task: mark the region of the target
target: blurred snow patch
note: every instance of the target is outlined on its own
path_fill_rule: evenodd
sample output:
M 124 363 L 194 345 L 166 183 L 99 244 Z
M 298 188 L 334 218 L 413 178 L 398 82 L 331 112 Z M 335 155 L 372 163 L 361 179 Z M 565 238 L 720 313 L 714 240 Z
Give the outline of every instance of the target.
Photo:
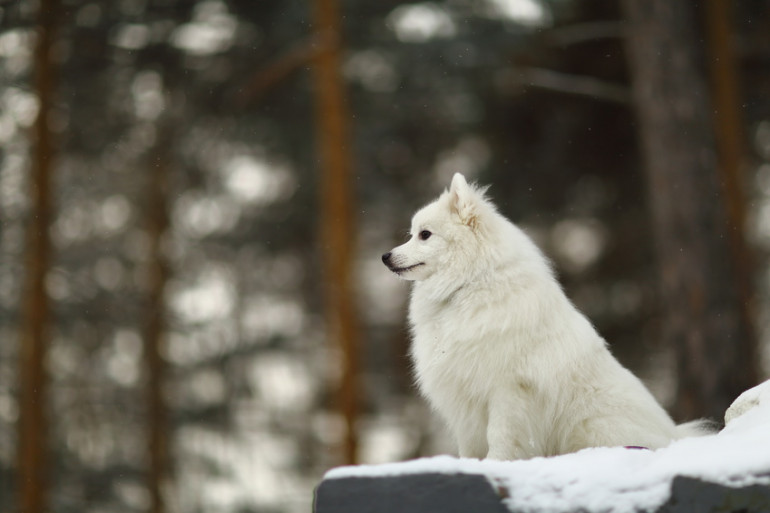
M 241 211 L 239 206 L 226 196 L 221 194 L 215 196 L 204 194 L 200 191 L 190 191 L 183 194 L 173 204 L 173 222 L 186 234 L 192 237 L 199 238 L 231 230 L 236 224 L 240 218 Z
M 439 152 L 434 169 L 434 174 L 437 186 L 442 187 L 451 181 L 452 176 L 456 173 L 463 173 L 470 181 L 478 176 L 487 165 L 491 157 L 491 151 L 487 143 L 480 136 L 468 135 L 461 138 L 455 147 Z
M 110 42 L 114 45 L 127 50 L 138 50 L 144 48 L 149 42 L 150 31 L 148 26 L 144 24 L 127 23 L 119 26 L 115 29 Z
M 361 438 L 360 457 L 361 461 L 371 464 L 385 463 L 402 460 L 415 450 L 418 442 L 418 434 L 414 429 L 410 430 L 408 426 L 396 418 L 378 417 L 375 422 L 366 423 L 361 431 Z
M 422 43 L 432 39 L 453 37 L 456 33 L 456 27 L 454 21 L 448 11 L 441 5 L 431 2 L 408 4 L 397 7 L 387 16 L 386 21 L 388 27 L 395 32 L 397 38 L 401 41 L 409 43 Z
M 183 321 L 190 323 L 202 323 L 227 318 L 231 313 L 235 304 L 235 289 L 231 274 L 223 269 L 212 266 L 204 270 L 192 286 L 177 291 L 171 295 L 171 306 L 175 314 L 179 316 Z
M 593 219 L 570 219 L 557 223 L 551 234 L 553 246 L 561 260 L 571 272 L 579 272 L 585 269 L 596 261 L 604 251 L 607 238 L 603 226 L 597 221 Z
M 396 324 L 402 322 L 406 311 L 405 307 L 408 291 L 407 283 L 393 273 L 382 263 L 381 255 L 390 249 L 383 246 L 380 251 L 376 250 L 365 255 L 359 264 L 362 280 L 358 288 L 358 295 L 363 298 L 365 306 L 362 310 L 362 314 L 371 322 L 375 324 Z
M 131 86 L 135 114 L 138 118 L 151 121 L 157 119 L 160 115 L 165 107 L 165 102 L 163 89 L 164 87 L 162 78 L 158 72 L 152 71 L 140 71 L 135 77 Z
M 0 36 L 0 56 L 3 60 L 3 67 L 4 79 L 7 80 L 6 84 L 12 83 L 9 79 L 27 73 L 32 63 L 32 57 L 34 45 L 36 40 L 34 27 L 28 29 L 16 28 L 18 29 L 5 30 Z
M 373 50 L 364 50 L 353 53 L 346 62 L 344 67 L 345 75 L 349 78 L 360 82 L 362 86 L 368 90 L 376 92 L 391 92 L 395 90 L 398 84 L 398 76 L 392 59 L 380 52 Z
M 548 9 L 544 2 L 536 0 L 486 0 L 484 11 L 486 15 L 492 18 L 501 18 L 519 25 L 531 27 L 540 27 L 549 25 L 553 22 L 551 13 Z
M 315 380 L 302 360 L 283 353 L 263 353 L 253 363 L 250 375 L 256 389 L 258 398 L 269 408 L 275 410 L 293 410 L 302 411 L 308 408 L 313 398 L 315 386 Z
M 224 183 L 226 190 L 241 202 L 262 205 L 290 198 L 296 188 L 296 183 L 292 172 L 286 163 L 272 163 L 263 158 L 249 155 L 237 155 L 228 160 L 223 167 Z
M 295 336 L 302 332 L 305 326 L 305 310 L 299 302 L 279 297 L 264 295 L 258 295 L 246 299 L 243 304 L 240 320 L 240 326 L 245 338 L 249 340 L 256 339 L 263 343 L 267 343 L 269 339 L 276 336 L 289 337 Z
M 196 5 L 192 21 L 177 28 L 171 35 L 171 44 L 176 47 L 193 55 L 205 56 L 225 51 L 231 47 L 233 42 L 238 23 L 237 19 L 229 13 L 227 7 L 223 2 L 216 0 L 202 1 Z

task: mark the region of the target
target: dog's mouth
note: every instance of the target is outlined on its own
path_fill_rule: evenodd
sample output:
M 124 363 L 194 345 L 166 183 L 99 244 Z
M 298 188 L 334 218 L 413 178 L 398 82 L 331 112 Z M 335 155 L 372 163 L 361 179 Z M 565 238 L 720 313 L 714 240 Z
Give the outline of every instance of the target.
M 395 273 L 399 275 L 403 274 L 423 265 L 426 265 L 422 262 L 410 266 L 404 267 L 399 267 L 389 266 L 390 270 Z

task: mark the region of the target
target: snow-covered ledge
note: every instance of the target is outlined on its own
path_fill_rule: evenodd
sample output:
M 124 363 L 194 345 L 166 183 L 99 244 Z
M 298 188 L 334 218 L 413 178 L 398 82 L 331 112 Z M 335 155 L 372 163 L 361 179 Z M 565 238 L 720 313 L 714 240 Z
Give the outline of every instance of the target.
M 595 448 L 557 457 L 506 462 L 466 459 L 443 456 L 390 464 L 342 467 L 330 470 L 316 491 L 314 512 L 319 513 L 415 513 L 602 512 L 770 512 L 770 380 L 740 395 L 726 413 L 726 427 L 716 435 L 680 440 L 665 448 L 654 451 L 619 448 Z

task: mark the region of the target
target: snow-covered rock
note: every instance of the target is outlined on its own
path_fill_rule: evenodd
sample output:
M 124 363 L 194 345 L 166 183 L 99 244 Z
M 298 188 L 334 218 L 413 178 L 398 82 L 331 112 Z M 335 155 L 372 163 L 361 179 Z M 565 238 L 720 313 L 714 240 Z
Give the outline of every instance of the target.
M 727 411 L 725 429 L 714 435 L 680 440 L 656 451 L 616 448 L 593 448 L 562 456 L 505 462 L 439 456 L 400 463 L 343 467 L 329 470 L 317 496 L 317 512 L 355 511 L 357 509 L 323 509 L 323 488 L 326 483 L 337 484 L 343 492 L 358 483 L 377 488 L 375 478 L 389 483 L 400 482 L 403 490 L 409 490 L 410 476 L 448 476 L 429 482 L 442 483 L 431 492 L 450 497 L 453 491 L 450 476 L 481 476 L 491 485 L 489 489 L 508 510 L 514 512 L 605 512 L 674 511 L 678 498 L 671 495 L 688 483 L 706 486 L 706 492 L 692 491 L 690 500 L 729 502 L 714 511 L 770 511 L 770 380 L 741 395 Z M 368 509 L 373 512 L 391 510 L 416 511 L 397 504 L 383 509 Z M 458 499 L 449 501 L 434 511 L 448 511 L 447 507 L 456 505 Z M 428 494 L 424 484 L 412 490 L 413 494 Z M 743 494 L 742 498 L 729 496 L 734 491 Z M 334 504 L 344 504 L 344 497 Z M 481 513 L 494 510 L 476 509 Z M 706 507 L 699 503 L 698 510 Z
M 725 431 L 750 428 L 750 425 L 757 426 L 764 426 L 770 428 L 770 379 L 744 392 L 732 403 L 725 413 Z M 744 415 L 748 413 L 750 411 L 750 415 Z

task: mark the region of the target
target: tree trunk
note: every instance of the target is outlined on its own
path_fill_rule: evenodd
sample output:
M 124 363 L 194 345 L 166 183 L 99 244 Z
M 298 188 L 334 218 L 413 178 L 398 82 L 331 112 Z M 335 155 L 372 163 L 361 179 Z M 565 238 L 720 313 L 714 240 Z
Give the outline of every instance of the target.
M 150 243 L 148 322 L 146 330 L 145 349 L 146 366 L 148 374 L 147 392 L 148 396 L 148 436 L 149 466 L 148 485 L 151 501 L 149 513 L 162 513 L 166 510 L 163 498 L 163 483 L 167 476 L 168 452 L 168 430 L 166 414 L 167 409 L 163 391 L 166 371 L 166 365 L 163 355 L 163 347 L 165 328 L 165 314 L 164 291 L 168 277 L 168 267 L 163 250 L 163 238 L 167 230 L 168 218 L 166 202 L 168 183 L 170 137 L 168 123 L 161 123 L 159 129 L 160 135 L 149 171 L 150 175 L 149 186 L 148 231 Z
M 317 142 L 321 165 L 321 246 L 324 260 L 326 316 L 330 339 L 336 341 L 342 357 L 342 378 L 338 397 L 339 407 L 345 420 L 344 459 L 345 464 L 355 464 L 357 457 L 357 439 L 356 434 L 358 353 L 356 339 L 358 327 L 351 285 L 351 273 L 355 249 L 351 184 L 351 161 L 348 125 L 349 115 L 345 101 L 345 93 L 340 70 L 340 18 L 336 0 L 315 0 L 315 23 L 320 49 L 315 63 Z
M 664 318 L 663 343 L 675 349 L 678 377 L 675 409 L 678 417 L 689 418 L 705 415 L 721 420 L 726 408 L 739 393 L 755 383 L 758 375 L 755 338 L 743 310 L 743 302 L 729 232 L 713 129 L 712 108 L 705 79 L 700 73 L 697 63 L 701 57 L 692 3 L 664 0 L 624 0 L 623 5 L 628 23 L 627 54 L 633 82 L 634 101 L 646 167 L 648 190 L 659 268 Z
M 18 471 L 19 511 L 26 513 L 41 513 L 47 509 L 48 464 L 47 457 L 48 448 L 46 404 L 48 378 L 44 370 L 50 318 L 50 307 L 45 285 L 46 276 L 50 265 L 51 245 L 49 231 L 52 214 L 50 189 L 53 147 L 48 121 L 54 94 L 54 66 L 51 57 L 58 6 L 58 0 L 42 0 L 40 5 L 37 47 L 35 53 L 35 87 L 39 103 L 39 111 L 34 127 L 36 143 L 31 165 L 31 207 L 27 238 L 26 283 L 20 339 L 20 406 L 18 450 Z
M 711 88 L 714 99 L 714 121 L 717 147 L 725 196 L 731 247 L 736 264 L 735 269 L 743 321 L 749 326 L 753 325 L 753 304 L 754 292 L 752 282 L 754 259 L 747 242 L 745 232 L 746 227 L 745 160 L 745 135 L 739 107 L 739 88 L 731 34 L 733 4 L 728 0 L 707 0 L 706 5 L 707 37 L 710 58 L 709 63 Z M 752 352 L 758 351 L 757 347 L 751 347 Z M 753 338 L 756 346 L 756 333 Z

